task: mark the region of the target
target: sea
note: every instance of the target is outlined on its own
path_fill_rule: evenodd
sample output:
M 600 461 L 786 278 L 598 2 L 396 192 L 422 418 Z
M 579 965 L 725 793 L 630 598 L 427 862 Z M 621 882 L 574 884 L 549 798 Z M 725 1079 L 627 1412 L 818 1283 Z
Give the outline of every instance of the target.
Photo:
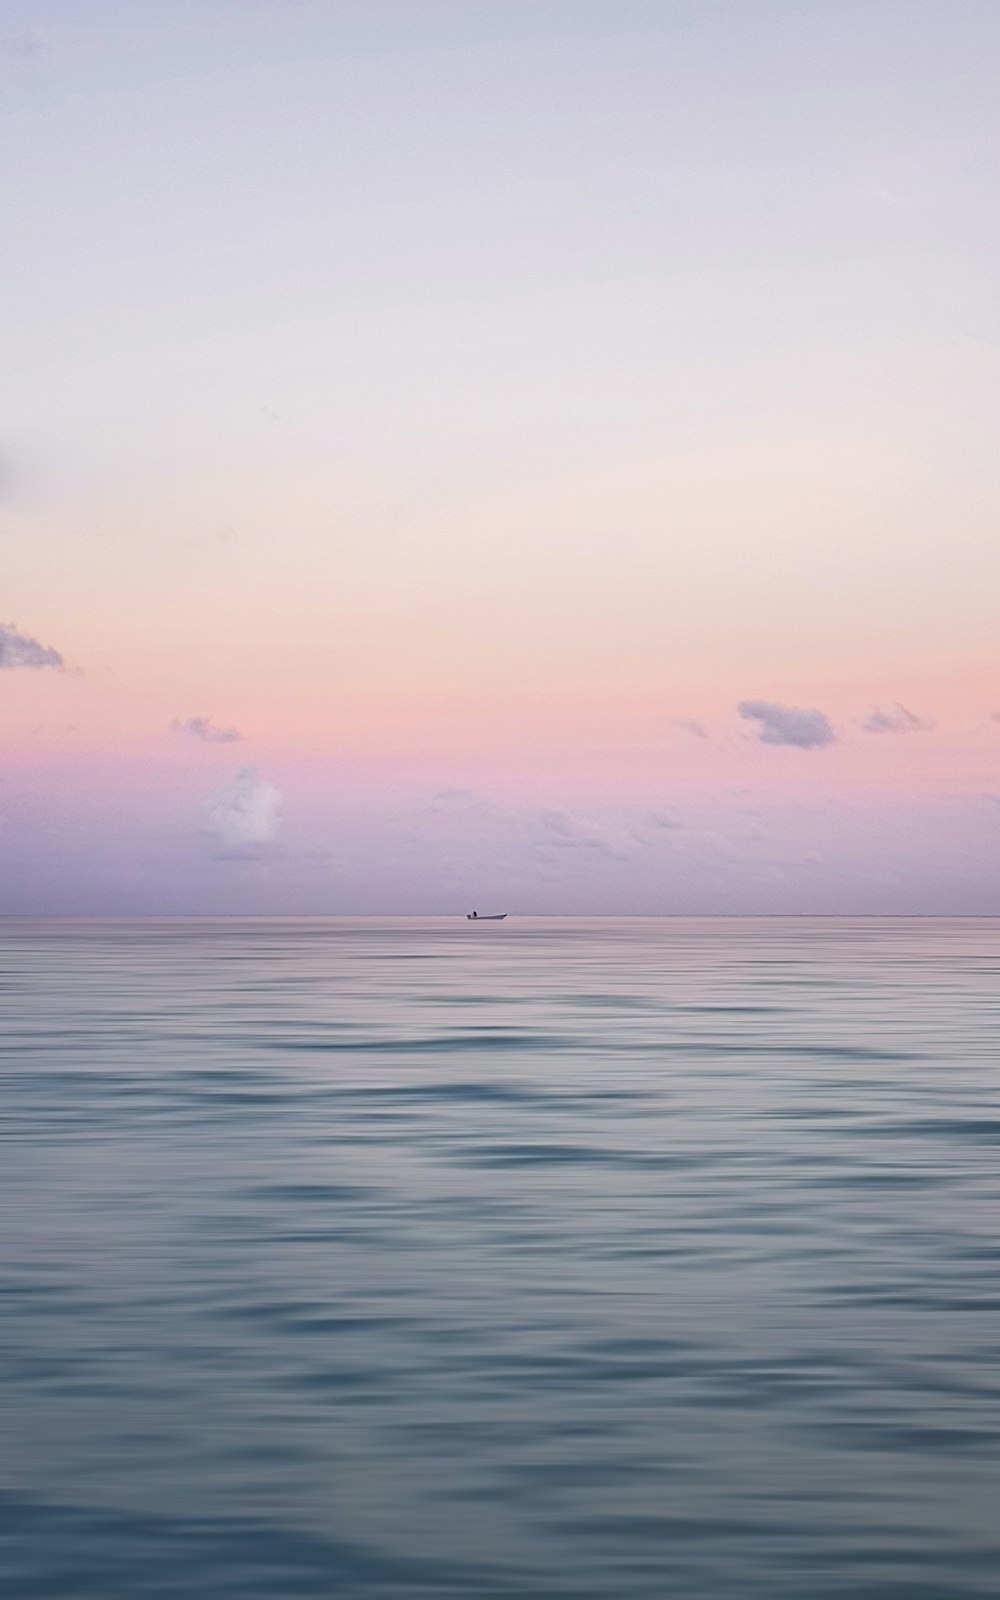
M 475 925 L 456 919 L 0 921 L 0 1590 L 11 1600 L 404 1600 L 963 1600 L 1000 1591 L 1000 920 L 520 919 Z

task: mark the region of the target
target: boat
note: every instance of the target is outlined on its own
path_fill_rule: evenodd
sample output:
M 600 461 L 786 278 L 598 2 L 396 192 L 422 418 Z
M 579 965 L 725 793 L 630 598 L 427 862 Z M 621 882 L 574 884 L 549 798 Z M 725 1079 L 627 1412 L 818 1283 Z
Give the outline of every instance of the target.
M 476 920 L 480 921 L 489 920 L 504 920 L 508 914 L 507 913 L 497 914 L 489 914 L 481 915 L 474 912 L 467 914 L 467 920 Z

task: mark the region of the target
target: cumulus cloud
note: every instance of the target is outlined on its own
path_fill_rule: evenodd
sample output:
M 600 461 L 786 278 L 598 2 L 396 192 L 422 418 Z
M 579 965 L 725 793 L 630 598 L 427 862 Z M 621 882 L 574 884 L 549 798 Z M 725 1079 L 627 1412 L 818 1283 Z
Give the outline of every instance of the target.
M 251 856 L 266 853 L 275 840 L 279 829 L 282 798 L 278 790 L 258 776 L 253 766 L 240 769 L 230 785 L 210 798 L 204 805 L 203 813 L 206 829 L 214 841 L 219 853 L 226 856 Z
M 708 735 L 704 724 L 694 719 L 684 718 L 672 718 L 671 721 L 674 726 L 700 739 L 706 739 Z
M 819 710 L 784 706 L 778 703 L 760 700 L 740 702 L 738 709 L 741 718 L 759 723 L 759 741 L 764 744 L 790 746 L 802 749 L 820 748 L 835 742 L 836 736 L 827 716 Z
M 197 739 L 204 742 L 217 743 L 229 743 L 241 741 L 242 736 L 236 727 L 218 727 L 209 718 L 194 716 L 182 720 L 176 719 L 171 723 L 171 730 L 176 734 Z
M 864 720 L 861 725 L 864 731 L 873 734 L 930 731 L 935 725 L 932 719 L 920 717 L 898 702 L 890 706 L 874 708 Z
M 55 649 L 43 646 L 34 638 L 19 631 L 16 624 L 0 624 L 0 670 L 52 668 L 61 671 L 64 666 L 63 658 Z

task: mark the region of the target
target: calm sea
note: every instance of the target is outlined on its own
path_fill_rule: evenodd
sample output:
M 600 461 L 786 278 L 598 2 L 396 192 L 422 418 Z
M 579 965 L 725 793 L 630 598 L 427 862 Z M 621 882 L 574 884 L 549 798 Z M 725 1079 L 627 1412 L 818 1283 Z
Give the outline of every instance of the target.
M 477 926 L 446 920 L 0 922 L 0 1456 L 0 1579 L 10 1600 L 284 1600 L 288 1597 L 562 1597 L 579 1600 L 947 1600 L 996 1595 L 1000 1578 L 1000 921 L 513 920 Z

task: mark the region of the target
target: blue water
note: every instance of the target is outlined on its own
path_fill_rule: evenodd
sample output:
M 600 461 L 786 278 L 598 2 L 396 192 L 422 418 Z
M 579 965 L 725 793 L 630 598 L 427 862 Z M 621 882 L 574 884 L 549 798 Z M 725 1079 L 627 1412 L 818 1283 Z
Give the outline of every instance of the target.
M 1000 1453 L 1000 922 L 513 920 L 479 926 L 437 921 L 0 922 L 0 1456 L 0 1577 L 11 1600 L 283 1600 L 287 1597 L 564 1597 L 575 1600 L 959 1600 L 998 1592 Z

